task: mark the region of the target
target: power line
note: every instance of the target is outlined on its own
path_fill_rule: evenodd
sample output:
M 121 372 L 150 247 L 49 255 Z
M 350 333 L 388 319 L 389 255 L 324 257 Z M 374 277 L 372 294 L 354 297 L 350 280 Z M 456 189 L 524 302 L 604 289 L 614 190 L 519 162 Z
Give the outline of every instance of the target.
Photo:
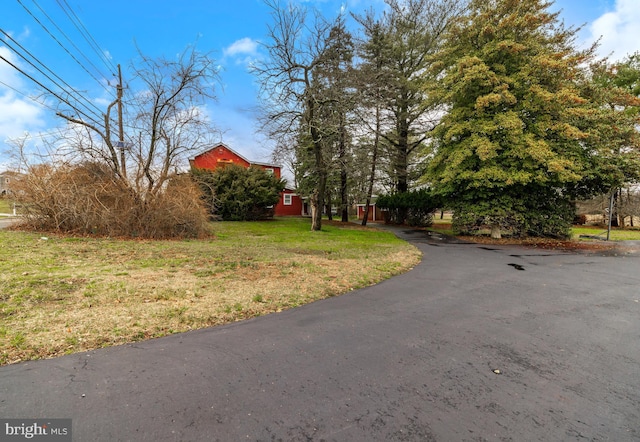
M 115 67 L 109 58 L 105 56 L 104 52 L 100 47 L 100 46 L 75 12 L 66 0 L 63 0 L 66 8 L 60 3 L 60 0 L 56 0 L 60 7 L 83 37 L 90 47 L 98 56 L 103 65 L 115 76 L 115 71 L 120 69 Z M 115 124 L 118 123 L 110 116 L 110 121 Z M 106 90 L 113 96 L 113 91 L 108 89 Z M 36 5 L 36 0 L 32 0 Z M 82 54 L 87 60 L 86 55 Z M 100 84 L 105 88 L 104 85 Z M 103 74 L 102 76 L 106 78 Z
M 60 0 L 56 0 L 58 4 L 72 22 L 76 28 L 81 34 L 103 63 L 114 76 L 117 69 L 109 59 L 104 54 L 100 46 L 96 41 L 66 0 L 62 0 L 67 9 L 63 5 Z
M 101 84 L 100 80 L 95 77 L 66 47 L 59 41 L 41 21 L 23 4 L 21 0 L 16 0 L 25 10 L 47 33 L 78 65 L 97 82 Z
M 48 79 L 52 83 L 75 100 L 81 105 L 90 113 L 94 115 L 95 117 L 100 118 L 100 109 L 88 100 L 61 78 L 39 60 L 33 56 L 30 52 L 25 49 L 8 34 L 4 30 L 0 29 L 3 34 L 13 42 L 17 44 L 22 50 L 26 51 L 28 55 L 32 57 L 41 65 L 53 75 L 61 81 L 75 93 L 80 97 L 80 99 L 67 90 L 43 71 L 30 60 L 22 54 L 18 50 L 5 40 L 4 43 L 10 49 Z M 98 113 L 91 109 L 83 102 L 85 101 L 96 109 Z M 73 109 L 79 112 L 78 106 L 72 106 Z
M 9 65 L 67 105 L 78 114 L 83 116 L 100 127 L 104 127 L 103 119 L 105 115 L 92 101 L 87 99 L 84 95 L 70 85 L 35 56 L 6 33 L 1 31 L 24 52 L 22 53 L 6 41 L 2 41 L 11 50 L 42 74 L 49 81 L 60 89 L 66 99 L 61 98 L 60 93 L 55 93 L 51 89 L 4 58 Z M 98 54 L 101 62 L 110 70 L 114 68 L 110 61 L 99 48 L 98 44 L 66 1 L 67 8 L 72 12 L 68 12 L 58 0 L 59 5 L 94 51 Z M 17 0 L 22 7 L 67 54 L 108 93 L 113 97 L 114 91 L 106 87 L 104 83 L 93 75 L 87 67 L 68 49 L 64 45 L 21 0 Z M 101 77 L 106 77 L 100 70 L 47 13 L 36 1 L 32 0 L 36 7 L 71 44 L 75 49 Z M 62 86 L 31 61 L 24 53 L 53 76 L 67 87 Z M 76 21 L 85 29 L 83 33 Z M 109 119 L 112 123 L 116 123 L 111 115 Z M 77 101 L 77 105 L 72 104 L 70 100 Z M 81 110 L 78 106 L 82 106 L 86 111 Z M 26 95 L 16 90 L 21 95 Z
M 36 1 L 37 0 L 32 0 L 36 6 L 44 15 L 67 40 L 76 50 L 95 70 L 101 77 L 106 78 L 107 76 L 102 73 L 98 67 L 96 67 L 94 63 L 83 53 L 81 49 L 77 47 L 73 40 L 69 38 L 66 34 L 55 22 L 42 8 Z M 103 83 L 99 81 L 99 83 L 107 92 L 112 93 L 112 91 L 105 87 Z
M 76 90 L 60 77 L 56 74 L 36 57 L 8 34 L 0 28 L 0 32 L 4 35 L 38 63 L 40 65 L 68 87 L 72 91 L 78 96 L 75 96 L 54 80 L 26 57 L 17 50 L 9 43 L 5 40 L 3 40 L 6 46 L 42 74 L 50 81 L 67 94 L 77 100 L 79 104 L 82 104 L 84 108 L 96 116 L 99 116 L 102 111 L 96 106 L 84 97 Z M 83 100 L 98 111 L 98 113 L 90 109 L 87 105 L 83 103 Z
M 56 109 L 55 109 L 43 102 L 39 101 L 35 98 L 31 96 L 26 94 L 10 85 L 1 80 L 0 79 L 0 84 L 26 98 L 31 100 L 40 105 L 46 108 L 55 112 L 56 112 Z
M 32 81 L 41 87 L 54 96 L 59 100 L 64 103 L 70 106 L 70 107 L 81 115 L 85 116 L 86 118 L 94 123 L 98 126 L 101 126 L 101 124 L 85 113 L 81 111 L 74 106 L 67 100 L 56 93 L 40 82 L 23 70 L 5 58 L 4 56 L 0 55 L 0 59 L 3 60 L 13 68 Z

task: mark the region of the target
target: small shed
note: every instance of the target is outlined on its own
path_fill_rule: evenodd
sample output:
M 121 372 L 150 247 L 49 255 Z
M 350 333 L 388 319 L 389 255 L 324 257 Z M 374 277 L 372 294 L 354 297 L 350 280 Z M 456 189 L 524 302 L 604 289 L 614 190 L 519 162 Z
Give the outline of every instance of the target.
M 367 220 L 376 222 L 377 221 L 384 221 L 384 216 L 382 210 L 376 206 L 376 202 L 369 205 L 369 211 Z M 362 220 L 364 216 L 366 204 L 357 204 L 357 219 Z
M 296 193 L 294 189 L 286 188 L 280 193 L 280 200 L 275 208 L 275 216 L 300 216 L 304 215 L 304 206 L 302 198 Z

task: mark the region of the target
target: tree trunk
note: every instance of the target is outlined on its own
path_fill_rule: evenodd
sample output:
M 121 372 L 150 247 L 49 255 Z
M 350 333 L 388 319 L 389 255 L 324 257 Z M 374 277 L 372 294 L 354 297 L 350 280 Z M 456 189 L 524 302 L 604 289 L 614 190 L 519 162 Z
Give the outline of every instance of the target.
M 381 119 L 380 105 L 376 105 L 376 126 L 374 136 L 374 140 L 372 156 L 371 169 L 369 180 L 369 185 L 367 193 L 363 219 L 362 222 L 362 226 L 366 226 L 368 219 L 375 178 L 379 145 L 380 141 Z M 378 92 L 378 99 L 379 97 L 379 90 Z
M 398 139 L 396 157 L 396 166 L 397 188 L 397 193 L 404 193 L 408 192 L 408 160 L 409 138 L 409 124 L 406 117 L 407 113 L 406 109 L 404 107 L 400 113 L 398 124 Z M 397 223 L 402 224 L 406 222 L 408 215 L 408 210 L 405 208 L 401 208 L 397 209 L 398 217 Z
M 321 230 L 321 225 L 322 211 L 319 205 L 317 190 L 310 197 L 310 201 L 311 217 L 312 221 L 311 230 L 313 231 L 317 231 Z
M 501 229 L 499 225 L 495 225 L 495 224 L 491 226 L 491 238 L 494 239 L 500 239 L 502 238 L 501 233 Z
M 363 217 L 361 224 L 363 226 L 367 225 L 371 201 L 375 176 L 377 157 L 379 138 L 380 119 L 379 115 L 380 113 L 379 108 L 376 108 L 376 130 L 374 138 L 374 143 L 372 155 L 371 171 L 369 179 L 369 184 L 367 192 Z
M 611 226 L 614 227 L 619 227 L 618 213 L 619 197 L 618 191 L 617 189 L 614 193 L 614 199 L 612 211 L 610 214 L 611 218 Z
M 315 157 L 315 164 L 318 181 L 316 188 L 312 196 L 311 202 L 312 208 L 312 230 L 317 231 L 321 230 L 322 218 L 322 209 L 324 204 L 326 189 L 327 175 L 326 168 L 324 164 L 324 160 L 320 138 L 316 132 L 312 127 L 313 146 Z
M 340 186 L 341 208 L 341 222 L 349 222 L 348 205 L 348 186 L 347 161 L 346 130 L 343 112 L 341 115 L 341 122 L 339 147 L 340 173 Z
M 348 193 L 347 178 L 347 174 L 346 170 L 341 172 L 341 222 L 349 222 L 348 205 Z
M 628 215 L 628 198 L 625 198 L 624 190 L 620 187 L 619 191 L 618 206 L 619 226 L 624 229 L 626 226 L 626 219 Z

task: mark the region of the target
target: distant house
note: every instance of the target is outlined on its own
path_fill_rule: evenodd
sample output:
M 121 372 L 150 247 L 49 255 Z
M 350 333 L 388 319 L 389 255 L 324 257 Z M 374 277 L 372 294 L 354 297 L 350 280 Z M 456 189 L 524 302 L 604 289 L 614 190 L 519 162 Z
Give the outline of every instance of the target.
M 4 172 L 0 173 L 0 197 L 4 197 L 9 195 L 13 191 L 13 187 L 18 180 L 20 180 L 23 174 L 17 172 L 9 171 Z
M 239 154 L 223 143 L 220 143 L 212 148 L 195 156 L 194 158 L 189 160 L 191 167 L 200 169 L 213 170 L 233 164 L 248 168 L 253 166 L 259 167 L 281 179 L 281 166 L 273 164 L 251 161 Z M 274 210 L 275 216 L 299 216 L 304 214 L 304 205 L 301 197 L 295 193 L 294 189 L 284 188 L 280 195 L 280 200 Z

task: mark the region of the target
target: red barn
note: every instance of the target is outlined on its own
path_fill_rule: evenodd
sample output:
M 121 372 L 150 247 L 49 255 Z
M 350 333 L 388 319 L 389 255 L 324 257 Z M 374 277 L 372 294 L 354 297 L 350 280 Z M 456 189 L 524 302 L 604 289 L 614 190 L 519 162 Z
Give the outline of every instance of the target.
M 259 167 L 267 171 L 272 173 L 279 178 L 281 177 L 281 167 L 278 165 L 250 161 L 224 144 L 220 143 L 214 147 L 200 154 L 189 160 L 191 166 L 200 169 L 214 170 L 218 168 L 231 164 L 235 164 L 247 168 L 251 166 Z
M 213 170 L 231 164 L 235 164 L 247 168 L 252 166 L 261 168 L 281 179 L 281 168 L 279 165 L 250 161 L 224 144 L 220 143 L 212 148 L 200 154 L 189 160 L 191 167 L 200 169 Z M 302 199 L 295 193 L 293 189 L 285 188 L 280 195 L 280 201 L 276 206 L 274 212 L 275 216 L 299 216 L 303 214 L 304 209 Z

